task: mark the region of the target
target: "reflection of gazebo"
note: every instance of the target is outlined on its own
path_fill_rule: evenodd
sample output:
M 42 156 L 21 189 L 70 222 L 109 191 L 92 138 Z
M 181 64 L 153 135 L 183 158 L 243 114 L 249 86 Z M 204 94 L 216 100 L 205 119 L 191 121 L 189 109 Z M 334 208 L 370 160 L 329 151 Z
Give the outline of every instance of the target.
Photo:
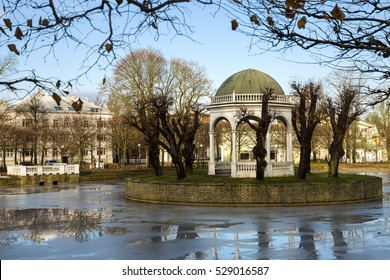
M 237 152 L 237 128 L 239 124 L 239 119 L 235 116 L 240 107 L 245 107 L 252 111 L 255 115 L 260 116 L 261 110 L 262 93 L 266 89 L 272 88 L 275 92 L 275 96 L 269 103 L 269 108 L 279 121 L 283 122 L 285 129 L 285 156 L 283 160 L 275 161 L 271 161 L 271 149 L 270 136 L 273 131 L 268 131 L 266 148 L 268 153 L 266 158 L 267 162 L 266 176 L 270 177 L 277 176 L 293 175 L 292 140 L 292 130 L 291 113 L 292 105 L 290 96 L 286 96 L 278 83 L 273 78 L 266 74 L 257 70 L 248 69 L 236 73 L 227 78 L 217 91 L 216 95 L 212 98 L 211 103 L 207 108 L 210 114 L 210 152 L 209 175 L 215 175 L 219 173 L 225 173 L 230 171 L 231 177 L 255 177 L 256 165 L 256 161 L 237 161 L 238 157 Z M 216 161 L 215 152 L 215 127 L 220 120 L 225 120 L 229 123 L 231 130 L 231 161 Z

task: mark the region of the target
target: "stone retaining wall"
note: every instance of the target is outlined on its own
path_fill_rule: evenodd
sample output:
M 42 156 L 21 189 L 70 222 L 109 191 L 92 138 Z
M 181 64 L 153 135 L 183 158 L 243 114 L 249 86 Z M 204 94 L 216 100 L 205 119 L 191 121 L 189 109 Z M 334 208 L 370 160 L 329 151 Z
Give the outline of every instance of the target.
M 19 176 L 20 181 L 20 185 L 22 186 L 33 185 L 53 185 L 67 183 L 79 183 L 80 179 L 80 178 L 79 174 L 52 174 L 48 175 L 44 175 L 26 176 Z
M 172 204 L 195 205 L 224 206 L 280 206 L 333 204 L 352 203 L 382 199 L 382 178 L 375 178 L 364 181 L 337 182 L 325 183 L 320 182 L 316 183 L 266 185 L 249 184 L 241 185 L 211 184 L 197 184 L 162 182 L 153 182 L 133 180 L 131 178 L 126 180 L 125 187 L 125 195 L 127 199 L 137 201 L 152 203 Z

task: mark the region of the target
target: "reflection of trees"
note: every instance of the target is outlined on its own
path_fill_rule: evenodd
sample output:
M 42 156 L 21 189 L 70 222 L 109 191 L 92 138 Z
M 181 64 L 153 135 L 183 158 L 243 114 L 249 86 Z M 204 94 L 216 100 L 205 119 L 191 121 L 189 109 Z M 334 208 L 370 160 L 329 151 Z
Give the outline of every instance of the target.
M 343 257 L 342 255 L 347 253 L 347 248 L 348 246 L 344 239 L 343 232 L 337 229 L 333 229 L 331 233 L 334 241 L 334 245 L 333 249 L 334 255 L 337 259 L 343 259 Z
M 25 209 L 21 210 L 7 209 L 0 209 L 0 227 L 4 232 L 29 231 L 16 237 L 18 238 L 22 237 L 37 243 L 47 240 L 48 236 L 61 235 L 72 237 L 79 242 L 87 241 L 92 236 L 101 236 L 102 232 L 99 223 L 101 217 L 101 213 L 86 212 L 68 209 Z M 8 238 L 16 241 L 15 236 Z
M 91 235 L 95 237 L 97 233 L 99 237 L 102 236 L 102 232 L 101 228 L 98 223 L 101 217 L 101 213 L 97 214 L 90 212 L 76 211 L 72 216 L 71 214 L 69 221 L 64 229 L 67 233 L 67 235 L 74 237 L 76 241 L 81 242 L 88 241 Z
M 300 227 L 299 230 L 301 240 L 300 243 L 299 248 L 301 248 L 306 252 L 308 253 L 306 258 L 304 259 L 318 259 L 318 255 L 315 246 L 314 237 L 314 233 L 315 233 L 313 229 L 305 227 Z

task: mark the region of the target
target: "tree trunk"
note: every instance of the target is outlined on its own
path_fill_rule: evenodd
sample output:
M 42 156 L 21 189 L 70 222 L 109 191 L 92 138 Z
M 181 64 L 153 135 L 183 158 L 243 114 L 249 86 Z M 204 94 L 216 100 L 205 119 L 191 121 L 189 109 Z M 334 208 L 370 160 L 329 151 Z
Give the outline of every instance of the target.
M 253 153 L 256 159 L 256 179 L 259 180 L 264 180 L 265 176 L 265 171 L 267 166 L 267 162 L 265 159 L 267 155 L 267 151 L 265 148 L 266 139 L 266 135 L 263 135 L 262 131 L 258 130 L 256 133 L 257 141 L 256 139 L 257 144 L 255 145 L 253 149 Z
M 298 178 L 302 179 L 306 179 L 306 173 L 310 172 L 310 162 L 311 146 L 310 142 L 304 142 L 306 143 L 302 143 L 300 149 L 300 160 L 298 170 Z
M 157 142 L 152 141 L 148 141 L 149 145 L 148 153 L 149 161 L 149 162 L 151 166 L 154 170 L 155 174 L 155 176 L 162 176 L 163 174 L 162 169 L 160 164 L 159 155 L 159 145 L 155 143 Z
M 6 171 L 7 170 L 6 161 L 6 151 L 4 148 L 2 151 L 2 156 L 3 160 L 2 167 L 3 171 Z
M 329 149 L 330 155 L 330 159 L 328 163 L 329 168 L 328 172 L 328 176 L 331 177 L 338 177 L 338 174 L 340 159 L 344 156 L 345 152 L 342 146 L 342 142 L 333 142 L 330 147 Z
M 182 161 L 177 161 L 179 162 L 175 163 L 175 167 L 176 171 L 177 179 L 182 179 L 186 177 L 186 173 L 184 165 Z

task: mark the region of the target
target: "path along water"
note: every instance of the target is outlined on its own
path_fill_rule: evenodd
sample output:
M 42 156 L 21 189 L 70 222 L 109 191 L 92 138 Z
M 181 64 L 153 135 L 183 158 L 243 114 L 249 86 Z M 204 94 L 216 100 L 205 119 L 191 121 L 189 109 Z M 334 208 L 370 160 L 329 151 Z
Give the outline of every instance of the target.
M 270 207 L 228 208 L 157 205 L 133 202 L 125 200 L 123 183 L 99 183 L 46 187 L 0 188 L 0 259 L 6 260 L 29 259 L 57 260 L 80 259 L 123 259 L 169 260 L 174 259 L 220 259 L 224 260 L 241 259 L 275 259 L 279 260 L 294 259 L 336 259 L 385 260 L 390 259 L 390 174 L 371 172 L 370 174 L 383 177 L 383 201 L 341 205 L 294 207 Z

